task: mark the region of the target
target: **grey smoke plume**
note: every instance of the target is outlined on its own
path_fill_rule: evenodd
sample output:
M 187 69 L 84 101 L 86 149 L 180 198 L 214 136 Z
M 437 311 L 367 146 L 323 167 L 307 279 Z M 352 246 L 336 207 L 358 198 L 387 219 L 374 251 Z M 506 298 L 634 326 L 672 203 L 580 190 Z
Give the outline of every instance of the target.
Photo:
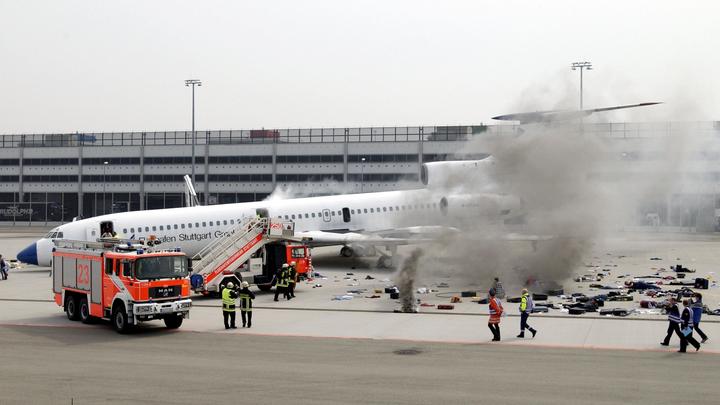
M 403 262 L 396 278 L 395 278 L 400 294 L 402 312 L 416 312 L 415 297 L 415 285 L 417 274 L 419 260 L 423 253 L 422 249 L 416 247 Z

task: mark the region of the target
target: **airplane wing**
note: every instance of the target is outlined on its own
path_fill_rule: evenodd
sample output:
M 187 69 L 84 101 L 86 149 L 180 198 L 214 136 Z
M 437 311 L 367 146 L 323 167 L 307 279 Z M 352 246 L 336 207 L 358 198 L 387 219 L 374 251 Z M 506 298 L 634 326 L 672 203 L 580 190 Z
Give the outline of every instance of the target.
M 544 123 L 577 119 L 590 115 L 596 112 L 600 112 L 623 109 L 640 107 L 661 104 L 661 102 L 646 102 L 638 104 L 615 106 L 591 109 L 577 110 L 551 110 L 500 115 L 493 117 L 491 119 L 510 121 L 520 121 L 520 124 L 540 123 Z
M 379 231 L 369 232 L 365 232 L 361 230 L 344 232 L 310 231 L 296 232 L 293 238 L 303 242 L 311 246 L 324 246 L 356 244 L 393 246 L 418 243 L 431 242 L 441 235 L 454 234 L 460 231 L 455 228 L 438 226 L 418 226 L 414 227 L 397 228 Z

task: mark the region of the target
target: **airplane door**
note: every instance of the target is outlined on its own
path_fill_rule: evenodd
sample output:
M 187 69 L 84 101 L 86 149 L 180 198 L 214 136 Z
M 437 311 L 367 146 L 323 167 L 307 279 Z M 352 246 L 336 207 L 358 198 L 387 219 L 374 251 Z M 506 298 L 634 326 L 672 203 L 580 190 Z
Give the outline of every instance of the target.
M 323 209 L 322 212 L 323 221 L 326 222 L 330 222 L 331 220 L 331 211 L 328 209 Z
M 264 208 L 257 208 L 256 211 L 256 215 L 261 218 L 268 218 L 269 216 L 269 214 L 268 209 Z
M 345 206 L 342 210 L 343 221 L 346 223 L 350 222 L 351 220 L 351 216 L 350 209 L 346 207 Z

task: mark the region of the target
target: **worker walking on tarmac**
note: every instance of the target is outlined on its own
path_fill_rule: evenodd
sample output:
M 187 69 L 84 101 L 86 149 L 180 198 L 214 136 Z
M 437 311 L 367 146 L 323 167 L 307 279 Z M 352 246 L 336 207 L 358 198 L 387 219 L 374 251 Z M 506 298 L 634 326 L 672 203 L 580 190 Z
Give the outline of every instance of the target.
M 493 337 L 492 341 L 501 341 L 500 332 L 500 318 L 503 312 L 503 308 L 501 302 L 496 296 L 496 291 L 492 287 L 489 291 L 489 296 L 488 300 L 489 306 L 489 312 L 490 316 L 488 322 L 488 326 L 492 333 L 493 333 Z
M 702 294 L 698 292 L 694 292 L 694 299 L 692 307 L 693 311 L 693 317 L 694 331 L 698 333 L 701 338 L 701 343 L 705 343 L 708 339 L 707 335 L 699 328 L 699 326 L 704 307 L 702 300 Z
M 528 329 L 532 334 L 533 339 L 538 331 L 529 325 L 527 321 L 534 308 L 534 303 L 531 296 L 526 288 L 522 289 L 522 293 L 520 305 L 520 313 L 521 317 L 520 324 L 520 333 L 516 336 L 519 338 L 524 338 L 525 329 Z
M 289 266 L 288 288 L 288 292 L 290 296 L 290 298 L 295 298 L 294 290 L 295 290 L 296 285 L 297 281 L 297 277 L 296 262 L 292 261 Z
M 288 301 L 290 299 L 290 295 L 288 293 L 288 271 L 289 265 L 285 262 L 278 271 L 275 276 L 276 280 L 276 287 L 274 301 L 278 301 L 278 297 L 281 292 Z
M 690 300 L 684 298 L 683 303 L 684 308 L 681 317 L 682 324 L 681 325 L 681 341 L 680 348 L 679 352 L 685 353 L 687 348 L 688 343 L 694 346 L 697 352 L 700 348 L 700 343 L 694 338 L 692 334 L 693 328 L 693 310 L 691 306 Z
M 242 289 L 238 293 L 241 315 L 242 323 L 242 327 L 246 327 L 250 328 L 252 324 L 252 302 L 255 298 L 255 294 L 249 289 L 249 283 L 243 280 L 242 285 Z
M 235 285 L 231 282 L 228 282 L 225 287 L 222 291 L 222 298 L 223 316 L 225 329 L 236 329 L 235 323 L 236 315 L 236 306 L 235 301 L 238 297 L 238 293 L 235 289 Z
M 673 333 L 677 334 L 681 341 L 681 343 L 684 339 L 684 335 L 681 333 L 679 324 L 681 323 L 680 313 L 676 303 L 675 297 L 671 296 L 668 300 L 668 304 L 666 308 L 669 323 L 665 339 L 661 343 L 661 345 L 668 346 Z

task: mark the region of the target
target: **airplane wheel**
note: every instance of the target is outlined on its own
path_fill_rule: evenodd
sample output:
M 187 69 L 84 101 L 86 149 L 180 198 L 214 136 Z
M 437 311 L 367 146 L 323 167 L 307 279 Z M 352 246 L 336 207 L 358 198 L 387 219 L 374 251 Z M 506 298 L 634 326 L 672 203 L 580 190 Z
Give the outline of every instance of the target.
M 390 256 L 380 256 L 377 263 L 377 267 L 382 268 L 391 268 L 392 266 L 392 257 Z
M 345 247 L 342 247 L 340 252 L 341 256 L 346 257 L 352 257 L 353 255 L 353 250 L 347 246 L 343 246 Z

